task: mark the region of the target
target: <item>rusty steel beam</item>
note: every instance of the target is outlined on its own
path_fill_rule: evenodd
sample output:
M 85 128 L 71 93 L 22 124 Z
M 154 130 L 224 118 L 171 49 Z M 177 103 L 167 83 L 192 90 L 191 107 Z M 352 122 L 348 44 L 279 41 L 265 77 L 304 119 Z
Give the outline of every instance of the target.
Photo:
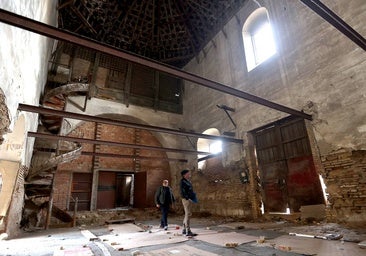
M 299 0 L 315 12 L 332 25 L 336 28 L 342 33 L 359 46 L 364 50 L 366 51 L 366 39 L 356 31 L 343 20 L 338 16 L 319 0 Z
M 0 8 L 0 21 L 7 24 L 14 26 L 42 35 L 55 39 L 68 42 L 97 51 L 124 59 L 128 61 L 152 68 L 159 71 L 167 73 L 171 75 L 200 85 L 209 88 L 249 101 L 289 114 L 307 119 L 312 121 L 312 116 L 301 111 L 296 110 L 270 101 L 248 93 L 244 92 L 223 84 L 199 76 L 179 69 L 156 61 L 127 52 L 91 39 L 86 38 L 48 25 L 7 11 Z
M 76 142 L 83 143 L 101 145 L 116 146 L 135 149 L 143 149 L 155 151 L 172 152 L 179 153 L 196 154 L 209 155 L 212 153 L 208 152 L 199 151 L 180 149 L 151 146 L 133 144 L 116 142 L 91 139 L 80 138 L 67 136 L 55 135 L 33 132 L 28 132 L 28 137 L 32 137 L 39 138 L 54 140 L 60 140 Z
M 196 133 L 192 132 L 188 132 L 176 130 L 168 128 L 133 123 L 119 120 L 115 120 L 107 118 L 87 115 L 58 110 L 47 108 L 34 106 L 20 103 L 17 110 L 30 112 L 47 115 L 58 116 L 75 119 L 94 122 L 126 127 L 142 129 L 151 131 L 160 132 L 178 135 L 203 138 L 214 140 L 219 140 L 223 141 L 236 143 L 243 144 L 243 140 L 227 137 Z
M 186 163 L 189 161 L 186 159 L 173 158 L 159 157 L 144 156 L 136 155 L 126 155 L 107 153 L 82 151 L 80 155 L 93 156 L 103 157 L 122 158 L 129 158 L 141 160 L 141 161 L 146 160 L 157 160 L 173 162 L 182 162 Z M 35 147 L 34 150 L 36 152 L 55 153 L 56 153 L 56 149 Z M 64 152 L 61 149 L 60 152 Z
M 145 160 L 157 160 L 162 161 L 177 162 L 181 162 L 186 163 L 189 161 L 186 159 L 171 158 L 155 157 L 151 157 L 135 155 L 124 155 L 107 153 L 91 152 L 82 152 L 81 155 L 95 156 L 102 157 L 122 158 L 125 158 L 138 159 L 142 161 Z

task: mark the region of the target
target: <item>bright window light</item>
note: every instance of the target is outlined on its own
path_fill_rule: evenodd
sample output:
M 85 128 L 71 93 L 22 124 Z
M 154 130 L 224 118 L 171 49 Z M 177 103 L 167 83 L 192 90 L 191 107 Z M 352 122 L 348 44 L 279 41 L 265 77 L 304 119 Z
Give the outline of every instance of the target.
M 255 60 L 255 64 L 257 65 L 268 59 L 270 57 L 276 53 L 276 49 L 272 33 L 272 30 L 270 24 L 266 21 L 252 36 L 252 40 L 254 55 Z
M 276 46 L 273 32 L 266 8 L 262 7 L 256 10 L 248 17 L 243 26 L 242 31 L 243 41 L 247 67 L 248 72 L 252 70 L 271 57 L 276 54 Z
M 222 150 L 222 143 L 221 141 L 217 141 L 211 144 L 210 145 L 209 152 L 214 154 L 217 153 L 221 152 Z

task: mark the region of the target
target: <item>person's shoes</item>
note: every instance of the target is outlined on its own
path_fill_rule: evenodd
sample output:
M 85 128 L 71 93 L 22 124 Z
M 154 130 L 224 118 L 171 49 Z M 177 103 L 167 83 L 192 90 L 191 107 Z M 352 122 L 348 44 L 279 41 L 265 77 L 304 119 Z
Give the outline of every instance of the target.
M 186 230 L 184 228 L 182 231 L 182 235 L 186 235 Z
M 168 226 L 166 226 L 165 225 L 164 230 L 168 230 Z
M 197 236 L 197 234 L 193 233 L 189 230 L 186 234 L 186 236 L 190 237 Z
M 160 225 L 159 228 L 164 228 L 164 226 L 162 225 Z

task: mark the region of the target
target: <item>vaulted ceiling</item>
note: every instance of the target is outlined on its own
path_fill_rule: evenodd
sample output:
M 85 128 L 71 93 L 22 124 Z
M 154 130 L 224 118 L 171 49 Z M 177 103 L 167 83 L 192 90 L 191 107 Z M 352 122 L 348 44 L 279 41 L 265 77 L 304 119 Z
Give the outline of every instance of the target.
M 59 0 L 59 27 L 66 30 L 88 37 L 126 51 L 180 68 L 186 64 L 200 52 L 203 48 L 222 28 L 227 22 L 240 8 L 247 0 Z

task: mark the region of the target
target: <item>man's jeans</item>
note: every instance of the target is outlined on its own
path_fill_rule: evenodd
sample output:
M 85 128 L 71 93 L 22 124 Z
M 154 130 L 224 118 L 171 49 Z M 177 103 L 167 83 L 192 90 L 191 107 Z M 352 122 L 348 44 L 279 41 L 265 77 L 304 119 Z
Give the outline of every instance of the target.
M 161 227 L 165 228 L 166 227 L 168 226 L 168 219 L 167 221 L 169 209 L 169 205 L 160 205 L 161 213 L 162 213 L 161 222 Z

